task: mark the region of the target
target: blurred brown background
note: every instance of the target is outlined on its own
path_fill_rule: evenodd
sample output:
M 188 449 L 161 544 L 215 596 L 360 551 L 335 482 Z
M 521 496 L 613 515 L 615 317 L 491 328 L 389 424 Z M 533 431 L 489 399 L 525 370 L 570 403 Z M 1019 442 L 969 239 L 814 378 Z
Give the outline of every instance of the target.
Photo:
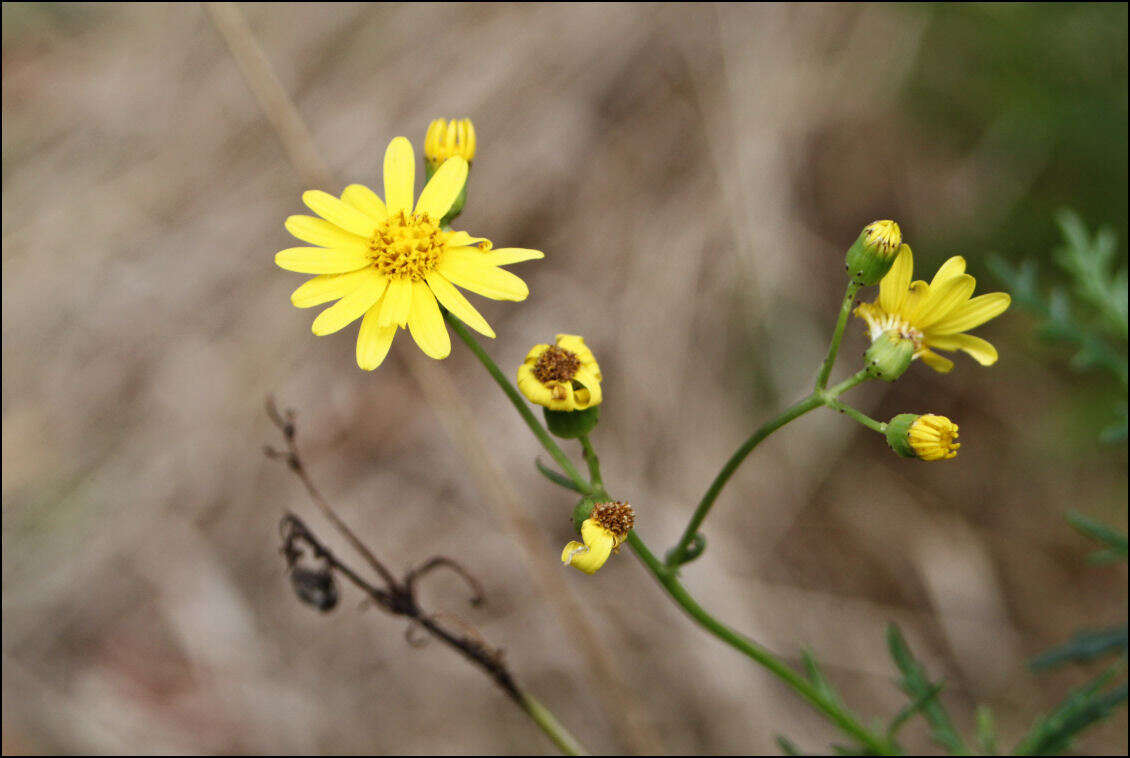
M 3 745 L 5 752 L 551 752 L 552 746 L 486 678 L 442 646 L 408 647 L 402 620 L 359 608 L 360 595 L 347 589 L 340 610 L 322 617 L 293 598 L 278 551 L 277 520 L 292 508 L 338 546 L 289 472 L 260 453 L 276 436 L 261 408 L 268 392 L 299 411 L 299 436 L 316 482 L 378 553 L 399 570 L 437 553 L 458 557 L 486 584 L 488 605 L 470 610 L 458 580 L 437 574 L 423 589 L 427 606 L 457 614 L 502 649 L 518 678 L 594 751 L 633 749 L 586 675 L 584 659 L 403 360 L 416 347 L 402 332 L 386 365 L 369 375 L 352 362 L 356 327 L 319 340 L 287 298 L 302 279 L 272 266 L 304 187 L 208 17 L 199 6 L 40 6 L 3 4 Z M 462 227 L 496 242 L 545 249 L 546 260 L 517 267 L 533 294 L 521 305 L 475 300 L 500 335 L 488 348 L 507 373 L 557 331 L 583 333 L 605 369 L 604 421 L 594 437 L 612 490 L 637 506 L 640 532 L 658 552 L 670 545 L 721 462 L 758 422 L 802 393 L 815 375 L 842 290 L 842 252 L 868 220 L 895 217 L 924 268 L 960 251 L 984 290 L 1000 289 L 980 260 L 986 253 L 1043 258 L 1059 240 L 1049 213 L 1068 203 L 1089 222 L 1126 230 L 1126 6 L 1020 7 L 525 5 L 245 6 L 248 21 L 336 177 L 377 186 L 386 142 L 403 133 L 419 147 L 430 118 L 470 115 L 481 138 Z M 1062 521 L 1072 507 L 1126 528 L 1126 445 L 1100 445 L 1094 423 L 1112 392 L 1104 378 L 1074 374 L 1032 338 L 1033 319 L 1016 308 L 981 330 L 1003 356 L 991 370 L 965 358 L 944 378 L 917 364 L 898 384 L 853 392 L 854 403 L 882 419 L 902 411 L 941 411 L 961 423 L 962 455 L 937 466 L 898 461 L 877 436 L 828 411 L 812 414 L 773 438 L 742 467 L 706 525 L 709 550 L 683 573 L 690 590 L 721 618 L 789 657 L 811 646 L 856 713 L 888 718 L 904 704 L 882 638 L 888 620 L 900 622 L 966 735 L 976 704 L 993 706 L 1005 747 L 1093 669 L 1032 675 L 1025 661 L 1081 627 L 1125 622 L 1126 568 L 1087 566 L 1088 544 Z M 687 621 L 628 552 L 591 578 L 560 568 L 666 752 L 774 752 L 777 733 L 816 751 L 838 738 L 792 692 Z M 535 474 L 536 443 L 465 348 L 441 365 L 459 386 L 490 452 L 544 533 L 548 563 L 568 538 L 572 500 Z M 1126 753 L 1126 708 L 1077 743 L 1083 751 Z M 865 340 L 853 322 L 836 376 L 852 371 Z M 931 749 L 919 721 L 905 729 L 911 748 Z

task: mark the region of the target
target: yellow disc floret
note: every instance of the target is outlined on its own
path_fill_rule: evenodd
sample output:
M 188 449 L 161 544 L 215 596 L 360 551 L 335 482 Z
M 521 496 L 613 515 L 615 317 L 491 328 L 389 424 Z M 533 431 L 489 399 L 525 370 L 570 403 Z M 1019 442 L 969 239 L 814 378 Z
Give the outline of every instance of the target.
M 374 266 L 379 273 L 419 281 L 436 268 L 445 248 L 444 234 L 428 214 L 407 214 L 401 211 L 382 222 L 369 241 L 369 248 Z

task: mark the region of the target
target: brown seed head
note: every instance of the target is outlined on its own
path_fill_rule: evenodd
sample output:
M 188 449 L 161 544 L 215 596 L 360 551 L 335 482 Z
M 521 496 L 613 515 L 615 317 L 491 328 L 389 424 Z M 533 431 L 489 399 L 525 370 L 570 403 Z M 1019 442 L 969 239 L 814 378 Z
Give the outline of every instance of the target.
M 616 501 L 612 502 L 599 503 L 594 506 L 590 517 L 598 524 L 613 533 L 618 539 L 623 540 L 634 526 L 634 512 L 629 503 Z
M 536 379 L 544 384 L 554 381 L 563 382 L 570 381 L 580 366 L 580 359 L 573 353 L 555 346 L 549 346 L 538 359 L 533 369 L 533 373 Z

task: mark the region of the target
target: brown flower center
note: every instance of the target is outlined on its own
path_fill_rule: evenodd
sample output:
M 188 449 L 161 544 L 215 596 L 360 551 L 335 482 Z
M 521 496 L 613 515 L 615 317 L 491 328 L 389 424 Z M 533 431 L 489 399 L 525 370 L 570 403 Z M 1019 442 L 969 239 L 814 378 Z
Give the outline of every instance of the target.
M 634 511 L 628 503 L 615 501 L 595 504 L 590 516 L 596 523 L 612 532 L 619 540 L 623 540 L 634 526 Z
M 538 359 L 533 369 L 533 374 L 538 381 L 544 384 L 555 381 L 560 382 L 566 382 L 571 380 L 580 366 L 580 359 L 573 353 L 555 346 L 549 346 Z

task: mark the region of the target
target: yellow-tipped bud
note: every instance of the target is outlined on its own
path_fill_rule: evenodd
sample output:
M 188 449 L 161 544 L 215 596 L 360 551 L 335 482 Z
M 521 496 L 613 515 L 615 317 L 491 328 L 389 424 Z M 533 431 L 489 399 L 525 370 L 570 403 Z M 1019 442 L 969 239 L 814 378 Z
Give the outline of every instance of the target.
M 849 249 L 846 256 L 846 267 L 851 278 L 859 284 L 870 285 L 877 284 L 890 269 L 902 243 L 901 231 L 897 223 L 891 220 L 879 220 L 867 225 Z
M 934 414 L 900 414 L 892 419 L 887 426 L 886 436 L 888 443 L 895 452 L 904 457 L 914 457 L 927 461 L 945 460 L 956 457 L 961 444 L 955 441 L 958 436 L 958 426 L 946 417 Z
M 424 150 L 430 176 L 444 161 L 454 156 L 459 156 L 471 163 L 475 157 L 476 145 L 475 131 L 470 118 L 449 120 L 437 119 L 432 121 L 426 132 Z
M 594 574 L 620 546 L 627 537 L 634 524 L 634 511 L 627 502 L 606 502 L 595 504 L 588 518 L 584 520 L 580 529 L 583 542 L 571 541 L 562 550 L 562 562 L 588 574 Z

